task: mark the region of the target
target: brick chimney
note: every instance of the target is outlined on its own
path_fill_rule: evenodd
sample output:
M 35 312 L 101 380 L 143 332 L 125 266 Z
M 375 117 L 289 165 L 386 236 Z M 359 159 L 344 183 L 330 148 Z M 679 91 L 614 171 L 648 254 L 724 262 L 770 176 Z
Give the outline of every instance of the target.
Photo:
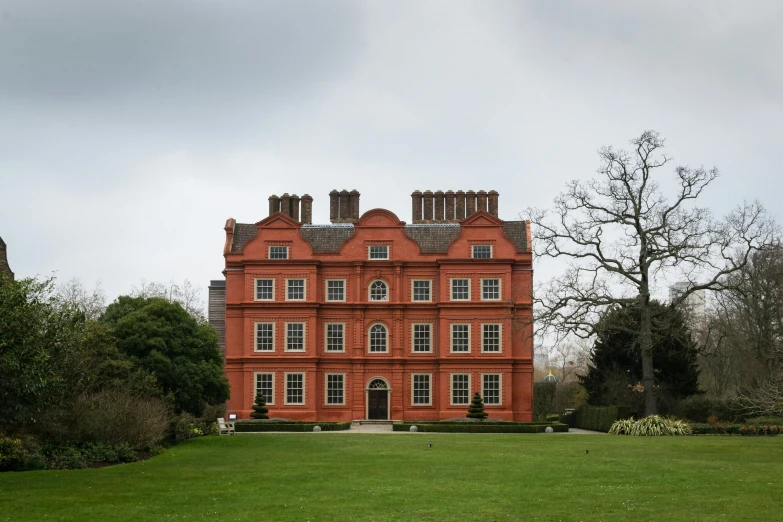
M 269 198 L 269 214 L 270 216 L 280 210 L 280 198 L 273 194 Z
M 456 193 L 456 215 L 455 220 L 460 221 L 465 218 L 465 192 L 459 189 Z
M 337 190 L 333 190 L 329 193 L 330 197 L 330 222 L 335 223 L 339 218 L 339 193 Z
M 357 189 L 353 189 L 350 193 L 350 210 L 351 216 L 355 222 L 360 218 L 360 205 L 359 207 L 360 199 L 360 194 Z
M 488 211 L 492 216 L 498 217 L 498 202 L 499 194 L 496 190 L 491 190 L 488 194 Z
M 487 192 L 483 190 L 477 191 L 477 206 L 476 210 L 487 211 Z
M 301 222 L 304 224 L 312 224 L 312 204 L 313 198 L 307 194 L 304 194 L 301 198 Z
M 445 220 L 444 213 L 445 208 L 444 193 L 441 189 L 435 192 L 434 199 L 434 214 L 433 219 L 436 221 L 441 222 Z
M 475 192 L 471 190 L 466 192 L 466 217 L 470 217 L 471 215 L 475 213 L 476 209 Z
M 423 193 L 423 218 L 424 222 L 431 222 L 433 219 L 433 191 L 428 190 Z
M 412 199 L 412 223 L 420 223 L 422 220 L 422 194 L 419 190 L 415 190 L 411 195 Z
M 453 190 L 448 190 L 445 194 L 445 214 L 444 218 L 446 222 L 455 222 L 455 211 L 454 207 L 455 199 L 455 194 Z

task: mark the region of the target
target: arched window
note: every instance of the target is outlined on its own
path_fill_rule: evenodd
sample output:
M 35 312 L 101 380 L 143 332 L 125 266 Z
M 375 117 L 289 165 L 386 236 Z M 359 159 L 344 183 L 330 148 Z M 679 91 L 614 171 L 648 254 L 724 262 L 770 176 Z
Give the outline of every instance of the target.
M 369 352 L 387 352 L 387 330 L 385 326 L 381 324 L 375 324 L 371 326 L 369 333 L 370 340 L 369 341 Z
M 388 288 L 385 282 L 379 280 L 375 280 L 370 284 L 369 291 L 369 301 L 388 301 Z
M 367 385 L 368 389 L 388 389 L 387 383 L 382 379 L 375 378 Z

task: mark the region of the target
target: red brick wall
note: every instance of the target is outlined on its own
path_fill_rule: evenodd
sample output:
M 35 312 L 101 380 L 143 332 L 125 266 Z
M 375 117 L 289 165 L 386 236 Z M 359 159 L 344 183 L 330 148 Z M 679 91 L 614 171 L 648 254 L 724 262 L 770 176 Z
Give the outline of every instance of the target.
M 226 372 L 232 388 L 228 411 L 247 419 L 255 396 L 255 371 L 275 373 L 274 403 L 269 405 L 270 416 L 304 420 L 347 421 L 366 418 L 366 386 L 373 377 L 382 377 L 390 384 L 390 419 L 412 420 L 464 417 L 468 405 L 450 406 L 450 375 L 455 372 L 471 374 L 471 392 L 480 391 L 482 373 L 502 374 L 501 405 L 485 407 L 490 417 L 526 421 L 532 420 L 532 339 L 523 324 L 531 315 L 532 260 L 529 252 L 518 253 L 516 245 L 503 233 L 502 222 L 483 211 L 463 221 L 460 234 L 444 254 L 421 254 L 419 245 L 404 233 L 402 222 L 390 211 L 377 209 L 366 212 L 355 225 L 355 235 L 343 244 L 339 253 L 314 254 L 312 246 L 299 233 L 300 224 L 274 215 L 259 223 L 259 233 L 238 253 L 226 252 Z M 284 405 L 285 372 L 305 372 L 305 404 Z M 345 405 L 325 405 L 325 374 L 345 373 Z M 258 321 L 275 323 L 275 352 L 254 352 L 254 324 Z M 450 325 L 455 322 L 471 324 L 471 353 L 450 353 Z M 500 353 L 481 353 L 481 326 L 484 322 L 502 324 L 502 348 Z M 305 352 L 284 352 L 285 322 L 305 322 Z M 432 353 L 412 353 L 412 323 L 432 323 Z M 413 373 L 431 374 L 431 405 L 411 405 Z M 325 322 L 344 322 L 345 353 L 325 352 Z M 389 353 L 369 353 L 369 327 L 376 322 L 387 326 Z M 465 302 L 450 301 L 449 284 L 452 277 L 471 278 L 471 301 Z M 481 301 L 481 279 L 485 277 L 500 278 L 502 295 L 500 301 Z M 285 300 L 285 279 L 294 278 L 306 279 L 306 299 L 294 302 Z M 255 278 L 272 278 L 275 282 L 275 301 L 254 301 Z M 412 279 L 431 279 L 433 300 L 426 303 L 412 302 Z M 345 279 L 346 302 L 326 302 L 325 279 Z M 369 302 L 368 285 L 377 278 L 388 283 L 388 302 Z M 368 260 L 368 246 L 381 243 L 390 247 L 390 261 Z M 494 258 L 486 260 L 471 259 L 472 244 L 492 244 Z M 268 259 L 269 246 L 289 246 L 289 260 Z

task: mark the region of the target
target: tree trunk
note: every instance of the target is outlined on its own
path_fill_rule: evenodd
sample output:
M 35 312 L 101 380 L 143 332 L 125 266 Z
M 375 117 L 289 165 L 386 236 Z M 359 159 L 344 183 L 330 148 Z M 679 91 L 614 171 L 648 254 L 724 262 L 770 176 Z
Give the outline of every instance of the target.
M 645 415 L 649 416 L 657 413 L 657 403 L 654 390 L 654 374 L 652 346 L 652 331 L 650 301 L 650 297 L 648 292 L 643 292 L 640 296 L 640 308 L 641 312 L 640 325 L 640 346 L 642 365 L 642 382 L 644 387 L 645 407 Z

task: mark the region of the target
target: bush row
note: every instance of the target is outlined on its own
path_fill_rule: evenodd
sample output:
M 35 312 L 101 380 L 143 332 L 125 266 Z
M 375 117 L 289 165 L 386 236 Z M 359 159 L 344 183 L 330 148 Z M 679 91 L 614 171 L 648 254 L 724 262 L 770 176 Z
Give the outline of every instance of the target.
M 404 422 L 393 424 L 393 431 L 410 431 L 410 426 L 416 426 L 419 432 L 475 433 L 543 433 L 547 427 L 552 427 L 555 432 L 567 432 L 569 427 L 565 424 L 557 423 L 544 424 L 546 423 L 514 423 L 510 422 L 504 423 L 479 424 L 467 423 L 452 423 Z
M 17 471 L 51 469 L 77 469 L 123 463 L 134 462 L 138 460 L 138 454 L 136 450 L 126 443 L 114 444 L 98 443 L 64 444 L 49 444 L 39 445 L 34 438 L 28 437 L 23 439 L 0 436 L 0 471 Z M 147 448 L 148 453 L 156 454 L 163 450 L 158 446 Z
M 272 421 L 236 421 L 235 426 L 235 432 L 271 432 L 275 431 L 286 432 L 311 432 L 315 426 L 319 426 L 322 431 L 338 431 L 350 429 L 351 422 L 308 422 L 290 421 L 286 422 Z
M 763 425 L 719 424 L 695 423 L 691 425 L 694 435 L 743 435 L 749 436 L 760 435 L 783 435 L 783 426 L 771 425 Z
M 615 406 L 599 407 L 587 405 L 583 405 L 575 411 L 561 416 L 561 422 L 567 423 L 569 427 L 573 427 L 596 431 L 609 432 L 614 422 L 618 420 L 625 419 L 630 417 L 630 409 L 626 406 Z

